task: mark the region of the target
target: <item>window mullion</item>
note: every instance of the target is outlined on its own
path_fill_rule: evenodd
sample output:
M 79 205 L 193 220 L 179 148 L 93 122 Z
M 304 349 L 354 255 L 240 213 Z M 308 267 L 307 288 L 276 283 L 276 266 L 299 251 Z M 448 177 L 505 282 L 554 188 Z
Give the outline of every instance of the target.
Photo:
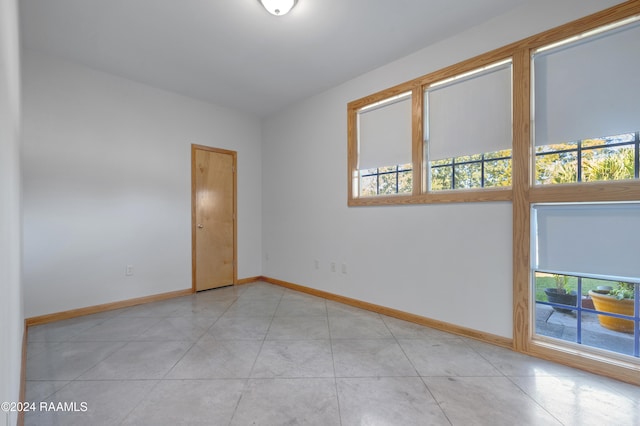
M 577 174 L 576 178 L 577 182 L 582 182 L 582 140 L 577 141 L 577 163 L 576 174 Z
M 485 186 L 485 154 L 483 153 L 481 157 L 481 187 L 484 188 Z
M 451 163 L 452 167 L 451 187 L 450 189 L 455 189 L 456 185 L 456 179 L 455 181 L 456 172 L 455 174 L 456 169 L 456 165 L 455 158 L 453 158 Z
M 640 178 L 640 131 L 635 132 L 634 156 L 634 176 L 636 179 Z

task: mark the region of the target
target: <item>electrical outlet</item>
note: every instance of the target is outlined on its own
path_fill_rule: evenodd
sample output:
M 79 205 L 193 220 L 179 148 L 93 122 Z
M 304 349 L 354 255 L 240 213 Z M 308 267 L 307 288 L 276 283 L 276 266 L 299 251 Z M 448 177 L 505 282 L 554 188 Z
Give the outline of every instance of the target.
M 330 266 L 331 270 L 331 272 L 336 272 L 336 264 L 335 262 L 331 262 Z
M 127 276 L 131 276 L 134 275 L 134 270 L 133 265 L 126 265 L 125 271 L 125 275 Z
M 320 267 L 319 261 L 316 258 L 314 261 L 314 266 L 317 271 Z
M 265 252 L 264 259 L 265 257 L 265 261 L 269 261 L 269 253 L 267 252 Z
M 341 266 L 341 270 L 342 274 L 347 274 L 347 266 L 344 262 Z

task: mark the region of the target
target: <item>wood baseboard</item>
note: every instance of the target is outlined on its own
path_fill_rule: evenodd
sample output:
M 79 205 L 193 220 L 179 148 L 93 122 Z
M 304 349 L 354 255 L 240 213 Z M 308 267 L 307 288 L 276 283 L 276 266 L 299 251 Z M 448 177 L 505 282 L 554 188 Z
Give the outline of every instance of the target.
M 238 279 L 236 285 L 242 285 L 257 282 L 263 280 L 264 277 L 260 276 L 254 276 L 256 277 L 251 277 L 240 279 Z
M 44 324 L 48 323 L 112 310 L 148 303 L 154 302 L 187 295 L 194 293 L 193 288 L 182 290 L 120 301 L 80 308 L 66 311 L 27 318 L 25 321 L 26 327 L 31 326 Z M 237 280 L 236 285 L 242 285 L 264 280 L 264 276 L 255 276 Z
M 261 280 L 269 283 L 312 295 L 381 314 L 414 323 L 426 326 L 450 333 L 471 338 L 502 347 L 512 349 L 513 345 L 512 339 L 459 326 L 394 309 L 327 292 L 272 278 L 266 277 L 261 277 Z
M 159 301 L 187 295 L 193 294 L 193 289 L 187 289 L 164 293 L 126 300 L 97 305 L 44 315 L 28 318 L 26 320 L 26 325 L 29 326 L 39 325 L 62 320 L 118 309 L 127 307 Z

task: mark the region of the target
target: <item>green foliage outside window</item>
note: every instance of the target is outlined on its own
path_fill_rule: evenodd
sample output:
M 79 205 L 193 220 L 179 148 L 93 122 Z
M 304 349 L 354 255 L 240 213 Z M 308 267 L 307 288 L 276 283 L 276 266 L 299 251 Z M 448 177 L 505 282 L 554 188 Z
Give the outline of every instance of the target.
M 543 185 L 550 184 L 603 181 L 633 179 L 635 175 L 635 160 L 636 153 L 633 144 L 637 136 L 631 133 L 607 138 L 582 140 L 578 143 L 569 143 L 549 145 L 537 147 L 535 167 L 536 171 L 536 182 Z M 578 165 L 578 152 L 581 159 Z
M 403 164 L 405 165 L 391 166 L 364 170 L 360 170 L 360 196 L 366 197 L 380 195 L 405 194 L 411 194 L 413 187 L 413 173 L 411 168 L 411 164 Z
M 632 179 L 636 178 L 636 150 L 634 144 L 639 134 L 629 133 L 608 138 L 588 139 L 576 142 L 540 146 L 536 148 L 535 169 L 536 183 L 540 185 Z M 430 191 L 507 187 L 511 185 L 512 179 L 511 149 L 496 152 L 442 159 L 430 162 Z M 369 196 L 399 194 L 411 194 L 413 187 L 413 173 L 409 164 L 360 171 L 360 196 Z
M 503 187 L 511 185 L 512 166 L 511 161 L 511 150 L 501 150 L 496 152 L 443 159 L 430 162 L 431 173 L 430 188 L 432 191 L 458 189 L 467 189 L 487 187 Z

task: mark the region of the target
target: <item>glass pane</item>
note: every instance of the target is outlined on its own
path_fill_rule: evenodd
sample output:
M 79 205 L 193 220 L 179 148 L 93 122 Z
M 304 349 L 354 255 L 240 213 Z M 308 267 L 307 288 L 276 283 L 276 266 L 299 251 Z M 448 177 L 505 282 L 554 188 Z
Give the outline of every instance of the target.
M 583 296 L 588 296 L 589 291 L 596 290 L 600 287 L 614 287 L 615 283 L 605 280 L 594 279 L 586 278 L 582 278 L 582 292 Z
M 597 138 L 595 139 L 587 139 L 583 140 L 581 144 L 583 148 L 586 147 L 591 147 L 602 146 L 606 144 L 606 140 L 602 138 Z
M 485 176 L 484 187 L 501 187 L 510 186 L 512 173 L 511 160 L 507 159 L 508 160 L 503 160 L 485 161 Z
M 576 307 L 577 282 L 577 278 L 572 276 L 556 274 L 550 274 L 537 272 L 535 281 L 536 289 L 536 301 L 542 301 L 557 304 L 565 305 L 568 307 Z M 562 307 L 555 307 L 556 309 L 562 311 Z
M 367 197 L 381 195 L 387 195 L 399 193 L 408 194 L 412 193 L 412 183 L 413 173 L 410 167 L 410 164 L 399 166 L 392 166 L 374 169 L 360 170 L 360 197 Z M 402 170 L 397 173 L 396 169 Z M 406 167 L 406 169 L 400 169 Z
M 536 153 L 540 153 L 555 152 L 560 151 L 573 150 L 577 149 L 577 142 L 567 142 L 567 143 L 536 146 Z
M 582 312 L 582 344 L 626 355 L 633 355 L 634 346 L 633 335 L 609 330 L 600 325 L 597 314 Z
M 635 339 L 640 338 L 640 329 L 634 337 L 634 284 L 612 281 L 577 277 L 566 275 L 535 272 L 533 291 L 535 299 L 535 331 L 537 335 L 549 337 L 630 356 L 639 356 L 634 351 Z M 626 316 L 630 319 L 613 317 L 606 313 L 613 313 Z M 621 300 L 615 298 L 619 293 Z
M 478 161 L 482 160 L 482 154 L 473 154 L 475 155 L 471 155 L 456 157 L 455 160 L 456 163 L 461 163 L 471 161 Z
M 636 134 L 632 133 L 588 139 L 579 142 L 550 145 L 536 147 L 536 184 L 542 184 L 605 181 L 631 179 L 635 178 L 635 148 Z M 579 155 L 581 159 L 580 169 L 581 175 L 577 175 L 578 170 L 577 159 Z
M 482 167 L 480 162 L 476 163 L 471 163 L 455 165 L 455 184 L 454 189 L 481 188 L 481 179 Z
M 434 161 L 431 167 L 431 190 L 448 190 L 452 189 L 452 166 L 447 166 L 433 167 Z
M 582 157 L 582 182 L 632 179 L 634 176 L 635 149 L 631 146 L 618 146 L 610 147 L 584 150 Z
M 604 138 L 607 142 L 607 144 L 613 143 L 617 143 L 632 142 L 635 140 L 635 134 L 633 133 L 624 133 L 626 134 L 614 135 L 616 136 L 611 136 Z
M 413 175 L 412 171 L 406 171 L 402 172 L 399 172 L 398 177 L 398 193 L 406 194 L 407 193 L 411 193 L 413 189 L 412 186 L 412 179 Z
M 536 320 L 536 334 L 543 336 L 551 337 L 570 342 L 577 342 L 577 315 L 575 310 L 567 309 L 561 312 L 548 305 L 536 304 L 535 310 Z
M 485 160 L 491 159 L 506 158 L 510 158 L 511 156 L 511 150 L 503 150 L 494 152 L 488 153 L 487 152 L 484 156 Z
M 577 319 L 576 315 L 577 295 L 576 289 L 577 283 L 577 278 L 565 275 L 536 272 L 534 286 L 536 306 L 535 311 L 536 334 L 573 342 L 577 342 Z
M 624 134 L 604 137 L 592 139 L 587 139 L 582 141 L 582 146 L 587 147 L 607 145 L 629 142 L 633 142 L 636 136 L 632 133 L 626 133 Z
M 360 179 L 360 196 L 364 197 L 377 195 L 377 175 L 362 177 Z
M 629 283 L 600 280 L 583 279 L 583 294 L 587 294 L 588 298 L 584 299 L 583 306 L 600 311 L 600 313 L 588 312 L 582 312 L 582 344 L 628 355 L 634 355 L 634 323 L 633 319 L 616 318 L 603 313 L 607 312 L 634 317 L 634 285 Z M 589 304 L 585 305 L 587 300 Z
M 447 158 L 445 159 L 437 160 L 430 162 L 430 164 L 433 168 L 433 166 L 445 165 L 449 165 L 452 163 L 453 159 L 451 158 Z
M 364 176 L 377 174 L 377 168 L 372 168 L 374 169 L 365 169 L 359 170 L 360 176 Z
M 386 195 L 393 194 L 397 193 L 396 178 L 397 174 L 395 172 L 393 173 L 380 174 L 379 179 L 379 195 Z
M 536 156 L 536 184 L 547 184 L 570 183 L 577 182 L 577 152 L 568 152 L 544 154 Z

